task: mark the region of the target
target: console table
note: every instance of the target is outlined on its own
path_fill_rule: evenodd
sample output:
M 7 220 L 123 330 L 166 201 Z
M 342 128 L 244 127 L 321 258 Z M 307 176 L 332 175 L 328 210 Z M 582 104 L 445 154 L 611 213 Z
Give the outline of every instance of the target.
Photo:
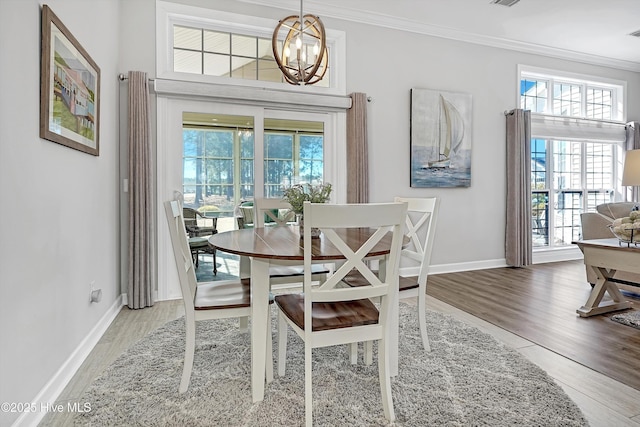
M 620 244 L 618 239 L 609 239 L 580 240 L 575 242 L 584 254 L 584 264 L 595 272 L 597 280 L 587 301 L 577 312 L 582 317 L 587 317 L 604 313 L 631 308 L 633 303 L 626 301 L 615 283 L 608 280 L 619 270 L 640 273 L 640 246 Z M 605 290 L 613 300 L 601 303 Z

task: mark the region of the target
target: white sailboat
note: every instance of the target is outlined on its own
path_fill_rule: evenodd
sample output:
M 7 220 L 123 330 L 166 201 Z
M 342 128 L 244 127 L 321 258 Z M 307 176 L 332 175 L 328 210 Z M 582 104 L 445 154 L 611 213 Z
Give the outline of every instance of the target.
M 442 169 L 451 167 L 451 158 L 456 154 L 462 143 L 464 135 L 464 123 L 459 112 L 453 104 L 440 95 L 439 98 L 439 111 L 437 135 L 438 147 L 438 160 L 429 161 L 422 169 Z

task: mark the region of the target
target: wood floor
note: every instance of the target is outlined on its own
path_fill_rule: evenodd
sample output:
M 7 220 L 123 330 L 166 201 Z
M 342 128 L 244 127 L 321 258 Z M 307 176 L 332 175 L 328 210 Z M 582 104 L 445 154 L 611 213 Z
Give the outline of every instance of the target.
M 576 310 L 586 302 L 591 288 L 586 282 L 584 265 L 581 261 L 541 264 L 529 268 L 503 268 L 429 276 L 427 293 L 432 296 L 570 359 L 615 379 L 640 391 L 640 330 L 614 322 L 609 318 L 613 313 L 585 318 L 578 317 Z M 633 303 L 636 309 L 640 309 L 640 297 Z
M 607 346 L 612 341 L 601 325 L 613 323 L 604 316 L 598 316 L 592 319 L 578 319 L 575 311 L 585 300 L 589 290 L 584 288 L 584 269 L 581 263 L 562 263 L 537 265 L 526 270 L 502 269 L 435 275 L 429 277 L 427 303 L 428 309 L 449 314 L 492 335 L 497 339 L 512 347 L 546 371 L 564 390 L 581 409 L 592 427 L 640 427 L 640 391 L 548 349 L 534 341 L 539 336 L 549 336 L 547 340 L 557 343 L 569 338 L 567 346 L 575 353 L 588 353 L 583 356 L 590 360 L 603 360 L 610 351 Z M 165 301 L 143 310 L 123 309 L 61 395 L 56 403 L 80 402 L 84 391 L 114 360 L 132 344 L 166 322 L 183 315 L 182 301 Z M 41 422 L 41 426 L 70 426 L 70 413 L 51 413 Z M 624 340 L 632 342 L 637 352 L 640 331 L 627 326 L 615 324 Z M 635 360 L 629 362 L 637 374 L 640 360 L 636 352 Z M 617 343 L 615 349 L 626 352 L 628 344 Z M 402 301 L 413 304 L 417 301 L 413 298 Z M 583 281 L 580 286 L 576 283 L 581 277 Z M 582 340 L 574 335 L 584 335 Z M 614 362 L 613 367 L 623 362 Z M 559 315 L 558 310 L 567 312 Z M 511 327 L 515 333 L 508 332 Z

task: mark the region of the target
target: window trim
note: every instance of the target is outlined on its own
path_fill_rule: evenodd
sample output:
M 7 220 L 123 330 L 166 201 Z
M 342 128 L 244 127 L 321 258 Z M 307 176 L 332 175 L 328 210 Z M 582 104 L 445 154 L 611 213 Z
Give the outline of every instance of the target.
M 327 41 L 330 56 L 329 61 L 330 87 L 322 87 L 310 85 L 300 86 L 294 86 L 286 83 L 252 80 L 177 72 L 173 72 L 173 25 L 180 25 L 194 27 L 271 39 L 277 20 L 244 15 L 210 9 L 159 1 L 156 4 L 156 75 L 157 79 L 178 80 L 205 83 L 212 83 L 289 91 L 335 95 L 346 95 L 346 34 L 342 31 L 326 29 Z

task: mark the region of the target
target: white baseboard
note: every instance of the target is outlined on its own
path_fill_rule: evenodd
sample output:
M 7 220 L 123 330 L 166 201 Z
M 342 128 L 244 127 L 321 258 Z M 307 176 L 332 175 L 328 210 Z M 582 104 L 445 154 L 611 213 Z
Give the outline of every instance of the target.
M 53 404 L 71 380 L 112 322 L 120 311 L 123 305 L 123 297 L 121 294 L 112 305 L 53 376 L 31 402 L 36 402 L 38 406 L 48 403 Z M 46 414 L 46 411 L 37 411 L 33 412 L 24 412 L 12 425 L 12 427 L 32 426 L 36 427 Z
M 552 262 L 567 261 L 572 260 L 583 259 L 583 254 L 577 246 L 571 246 L 565 248 L 548 250 L 544 251 L 538 251 L 533 253 L 533 263 L 538 264 Z
M 496 268 L 507 267 L 506 259 L 496 259 L 492 260 L 488 260 L 458 263 L 431 265 L 429 271 L 429 275 L 469 271 Z M 534 252 L 532 257 L 533 264 L 574 260 L 583 258 L 581 251 L 576 247 L 568 247 L 566 248 Z M 400 268 L 400 276 L 417 276 L 419 273 L 419 266 L 412 267 Z

